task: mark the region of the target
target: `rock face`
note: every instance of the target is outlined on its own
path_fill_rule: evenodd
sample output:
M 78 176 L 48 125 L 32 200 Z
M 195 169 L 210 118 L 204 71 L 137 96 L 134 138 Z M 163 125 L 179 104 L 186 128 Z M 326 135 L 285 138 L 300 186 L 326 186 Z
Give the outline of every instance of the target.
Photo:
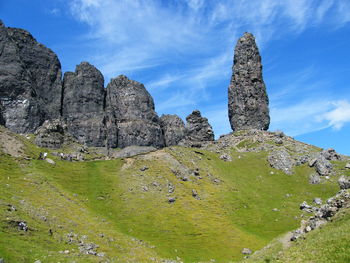
M 66 124 L 59 119 L 54 119 L 56 120 L 48 121 L 48 120 L 44 122 L 42 126 L 35 132 L 36 137 L 35 142 L 39 147 L 52 148 L 59 148 L 61 147 L 63 143 L 67 142 L 71 139 L 69 134 L 67 134 L 67 128 Z
M 169 146 L 176 145 L 184 138 L 185 134 L 185 125 L 181 118 L 179 116 L 175 115 L 162 115 L 160 118 L 160 123 L 164 133 L 165 145 L 165 146 Z
M 26 31 L 21 29 L 4 27 L 4 23 L 0 22 L 0 103 L 3 107 L 2 118 L 6 127 L 15 132 L 20 133 L 27 133 L 34 132 L 45 120 L 59 117 L 61 105 L 61 91 L 62 87 L 61 78 L 61 66 L 57 57 L 52 51 L 36 41 L 31 34 Z
M 280 170 L 286 173 L 287 174 L 292 174 L 293 172 L 294 161 L 293 160 L 290 155 L 286 150 L 282 149 L 283 150 L 278 150 L 273 152 L 269 154 L 268 159 L 268 161 L 273 168 Z
M 122 148 L 133 145 L 144 146 L 153 146 L 157 148 L 164 147 L 164 138 L 158 117 L 154 110 L 154 104 L 153 99 L 141 83 L 129 79 L 125 76 L 121 75 L 120 76 L 111 80 L 107 87 L 106 104 L 106 112 L 108 124 L 107 130 L 109 130 L 107 136 L 108 144 L 112 146 L 117 145 Z
M 196 110 L 186 117 L 186 122 L 185 139 L 191 141 L 200 141 L 198 142 L 205 141 L 214 141 L 214 133 L 210 124 L 209 123 L 207 118 L 202 117 L 200 111 Z
M 104 83 L 104 79 L 100 71 L 90 64 L 86 62 L 83 62 L 77 66 L 75 72 L 67 72 L 64 74 L 63 89 L 63 94 L 62 117 L 66 121 L 68 132 L 74 136 L 79 142 L 88 146 L 104 146 L 105 144 L 106 133 L 104 119 L 104 100 L 105 94 Z
M 235 50 L 233 66 L 233 72 L 228 91 L 228 110 L 231 127 L 233 131 L 250 129 L 267 130 L 269 126 L 270 121 L 268 104 L 269 102 L 265 86 L 262 75 L 262 70 L 261 57 L 253 35 L 249 33 L 245 33 L 238 41 Z

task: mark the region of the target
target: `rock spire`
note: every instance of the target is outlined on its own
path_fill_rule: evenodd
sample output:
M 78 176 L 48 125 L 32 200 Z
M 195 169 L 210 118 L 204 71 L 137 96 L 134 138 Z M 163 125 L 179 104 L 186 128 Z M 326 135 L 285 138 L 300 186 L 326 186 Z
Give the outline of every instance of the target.
M 228 109 L 229 119 L 233 131 L 250 129 L 267 130 L 270 122 L 268 103 L 269 104 L 265 86 L 262 75 L 262 70 L 261 57 L 253 35 L 250 33 L 244 33 L 244 35 L 239 39 L 235 48 L 233 67 L 233 72 L 228 91 Z

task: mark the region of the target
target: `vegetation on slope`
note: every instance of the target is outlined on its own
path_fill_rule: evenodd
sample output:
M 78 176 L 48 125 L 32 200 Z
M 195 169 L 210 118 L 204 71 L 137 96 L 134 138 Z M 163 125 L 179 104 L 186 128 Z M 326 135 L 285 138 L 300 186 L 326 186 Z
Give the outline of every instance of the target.
M 187 262 L 231 262 L 242 259 L 242 249 L 248 247 L 254 251 L 263 247 L 276 237 L 299 226 L 301 212 L 297 206 L 304 200 L 311 202 L 314 197 L 328 198 L 337 192 L 336 177 L 317 185 L 309 185 L 309 176 L 313 171 L 306 164 L 296 167 L 293 175 L 287 175 L 268 166 L 266 152 L 237 152 L 232 146 L 229 154 L 233 161 L 223 161 L 215 151 L 182 147 L 172 147 L 132 158 L 98 161 L 74 162 L 63 161 L 51 155 L 49 150 L 37 148 L 26 139 L 17 135 L 12 135 L 23 144 L 23 152 L 30 158 L 16 157 L 1 152 L 0 173 L 0 256 L 9 262 L 33 262 L 38 259 L 44 262 L 103 262 L 109 260 L 113 262 L 161 262 L 165 259 Z M 82 244 L 97 244 L 96 252 L 103 253 L 101 257 L 81 253 Z M 49 157 L 55 161 L 55 165 L 36 159 L 40 151 L 49 151 Z M 18 230 L 16 222 L 25 221 L 29 227 L 28 231 Z M 176 202 L 169 202 L 169 198 L 175 198 Z

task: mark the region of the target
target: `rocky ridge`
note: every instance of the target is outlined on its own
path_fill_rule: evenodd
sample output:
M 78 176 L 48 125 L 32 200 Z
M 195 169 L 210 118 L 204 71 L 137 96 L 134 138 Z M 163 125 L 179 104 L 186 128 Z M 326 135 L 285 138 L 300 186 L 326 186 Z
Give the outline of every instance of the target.
M 199 115 L 197 119 L 190 118 L 187 127 L 177 115 L 168 115 L 161 120 L 156 113 L 153 99 L 146 89 L 143 84 L 121 75 L 112 79 L 104 89 L 104 78 L 99 70 L 87 62 L 83 62 L 76 66 L 75 72 L 66 72 L 62 80 L 61 66 L 56 54 L 35 40 L 31 34 L 22 29 L 7 27 L 0 21 L 0 124 L 17 133 L 35 133 L 39 136 L 37 140 L 38 146 L 58 148 L 65 141 L 64 137 L 72 135 L 79 143 L 88 146 L 115 148 L 122 148 L 130 146 L 149 146 L 159 148 L 177 144 L 183 139 L 200 141 L 213 140 L 214 135 L 208 121 Z M 57 127 L 58 121 L 60 127 L 65 129 L 51 129 Z

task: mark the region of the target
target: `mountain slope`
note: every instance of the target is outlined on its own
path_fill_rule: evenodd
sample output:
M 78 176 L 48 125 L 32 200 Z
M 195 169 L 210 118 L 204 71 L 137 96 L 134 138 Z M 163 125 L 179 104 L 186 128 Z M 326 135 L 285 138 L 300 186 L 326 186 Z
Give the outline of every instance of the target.
M 7 148 L 12 148 L 3 144 L 0 159 L 0 214 L 0 255 L 8 262 L 59 262 L 211 262 L 232 262 L 242 259 L 242 249 L 246 247 L 254 251 L 263 247 L 276 237 L 299 226 L 301 213 L 298 205 L 305 200 L 311 203 L 314 197 L 327 198 L 337 193 L 337 178 L 346 161 L 334 161 L 334 175 L 318 184 L 309 184 L 309 176 L 315 171 L 306 164 L 296 166 L 290 175 L 271 167 L 267 160 L 270 151 L 283 148 L 293 156 L 321 151 L 315 147 L 303 144 L 285 136 L 282 144 L 274 142 L 278 135 L 269 132 L 239 133 L 228 135 L 200 149 L 176 146 L 128 158 L 108 160 L 93 160 L 81 162 L 70 162 L 62 160 L 51 150 L 38 148 L 32 144 L 33 136 L 26 138 L 1 128 L 1 135 L 13 138 L 15 145 L 21 145 L 20 155 L 9 154 Z M 38 158 L 39 152 L 48 152 L 48 157 L 54 161 L 54 165 Z M 94 154 L 95 148 L 90 148 L 86 156 L 101 158 L 98 154 Z M 19 222 L 24 222 L 29 227 L 28 231 L 19 230 Z M 64 151 L 74 151 L 74 148 L 65 147 Z

